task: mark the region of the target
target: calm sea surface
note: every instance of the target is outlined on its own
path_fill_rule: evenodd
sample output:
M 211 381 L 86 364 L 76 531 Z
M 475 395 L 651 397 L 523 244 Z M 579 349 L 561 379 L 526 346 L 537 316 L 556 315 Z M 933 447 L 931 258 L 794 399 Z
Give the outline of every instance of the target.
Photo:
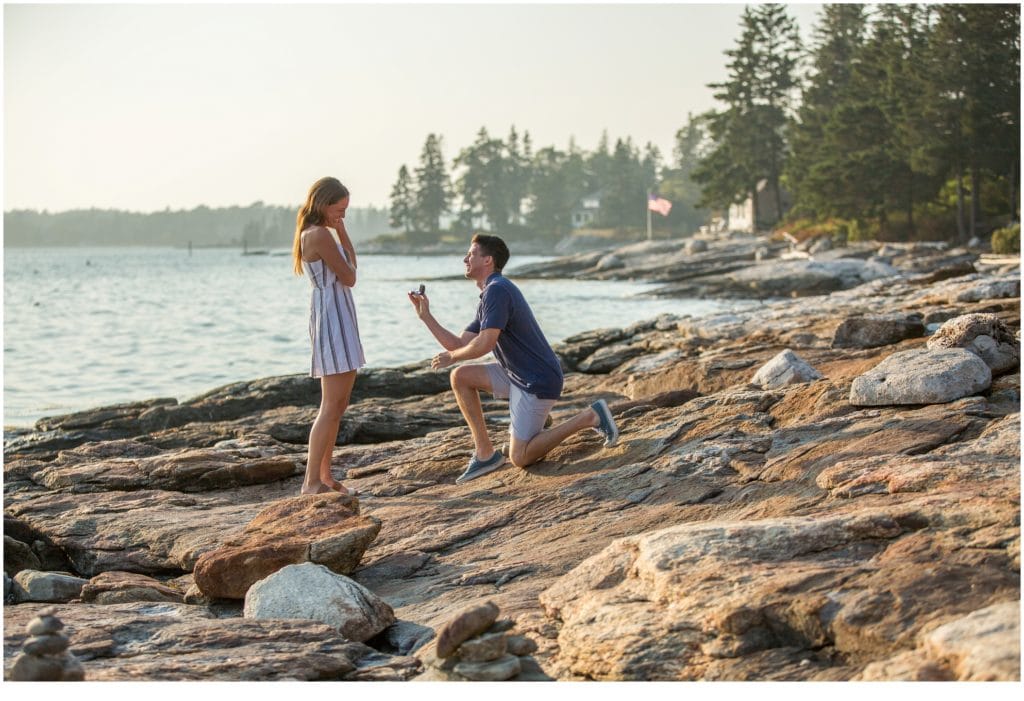
M 4 250 L 3 425 L 28 426 L 41 417 L 105 405 L 161 397 L 188 399 L 227 383 L 308 371 L 310 350 L 308 337 L 309 281 L 292 275 L 290 256 L 284 251 L 267 256 L 242 256 L 238 250 L 218 249 L 194 250 L 137 248 L 11 248 Z M 434 314 L 444 326 L 458 334 L 473 317 L 479 296 L 475 285 L 462 277 L 461 256 L 424 257 L 360 255 L 360 278 L 354 292 L 367 362 L 371 366 L 394 366 L 431 357 L 440 347 L 417 318 L 404 293 L 424 281 Z M 703 315 L 729 305 L 711 301 L 656 299 L 635 296 L 649 285 L 625 282 L 517 280 L 551 343 L 588 329 L 623 326 L 664 313 Z M 515 281 L 515 266 L 544 259 L 514 256 L 505 272 Z

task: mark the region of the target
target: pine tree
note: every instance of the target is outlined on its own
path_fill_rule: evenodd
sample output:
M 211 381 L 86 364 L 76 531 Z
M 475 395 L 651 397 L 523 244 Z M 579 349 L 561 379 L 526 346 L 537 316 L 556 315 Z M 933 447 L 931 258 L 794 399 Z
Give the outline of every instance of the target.
M 715 98 L 727 106 L 722 112 L 712 112 L 705 115 L 714 146 L 694 173 L 694 179 L 705 187 L 702 205 L 727 205 L 751 197 L 753 202 L 755 223 L 764 219 L 758 207 L 757 186 L 763 179 L 774 196 L 776 215 L 782 211 L 780 181 L 787 155 L 786 128 L 792 108 L 800 50 L 799 37 L 794 20 L 787 15 L 783 5 L 767 4 L 745 8 L 741 20 L 742 32 L 736 47 L 725 52 L 730 58 L 727 82 L 708 86 L 716 89 Z
M 647 190 L 653 182 L 653 177 L 648 181 L 637 150 L 630 139 L 617 139 L 610 161 L 610 173 L 602 191 L 600 218 L 602 224 L 623 231 L 631 227 L 643 227 L 646 216 Z
M 613 175 L 613 165 L 607 130 L 603 130 L 595 150 L 584 158 L 586 171 L 586 188 L 588 193 L 604 191 Z
M 811 217 L 825 217 L 831 210 L 829 192 L 835 183 L 830 162 L 835 153 L 827 146 L 825 133 L 836 107 L 847 95 L 851 79 L 851 70 L 855 57 L 861 48 L 868 26 L 863 4 L 826 4 L 821 19 L 814 29 L 813 67 L 808 84 L 803 92 L 797 119 L 790 130 L 791 157 L 787 162 L 784 178 L 793 196 L 794 212 Z
M 876 220 L 882 229 L 887 229 L 890 211 L 907 211 L 908 225 L 913 226 L 913 208 L 919 179 L 912 166 L 913 143 L 906 119 L 913 111 L 917 89 L 911 68 L 921 49 L 921 17 L 915 6 L 879 5 L 869 31 L 859 48 L 854 49 L 851 42 L 843 45 L 842 52 L 852 51 L 849 74 L 832 96 L 824 95 L 825 100 L 831 99 L 831 112 L 824 121 L 811 120 L 810 127 L 820 126 L 821 132 L 817 145 L 811 152 L 817 156 L 809 163 L 801 162 L 807 173 L 800 192 L 801 202 L 810 202 L 818 216 L 836 216 L 864 222 Z M 844 18 L 849 24 L 847 35 L 852 39 L 859 31 L 857 17 Z M 801 158 L 808 158 L 807 151 L 801 150 Z
M 775 217 L 780 217 L 783 212 L 780 181 L 788 152 L 786 129 L 789 122 L 797 85 L 797 71 L 800 58 L 800 40 L 796 21 L 787 14 L 784 4 L 767 4 L 758 7 L 755 12 L 757 32 L 756 52 L 758 81 L 756 87 L 755 100 L 760 105 L 761 127 L 765 134 L 764 157 L 767 168 L 765 175 L 767 184 L 775 199 Z
M 673 153 L 673 167 L 662 169 L 658 192 L 674 204 L 666 221 L 672 230 L 691 233 L 708 220 L 709 211 L 696 206 L 701 200 L 701 187 L 693 180 L 692 175 L 699 163 L 706 147 L 707 139 L 706 126 L 702 120 L 691 113 L 687 115 L 687 123 L 676 132 Z
M 546 147 L 537 152 L 533 158 L 531 170 L 533 175 L 531 182 L 530 205 L 527 221 L 530 227 L 539 232 L 545 232 L 557 237 L 567 234 L 571 227 L 570 214 L 575 201 L 580 195 L 571 185 L 567 166 L 568 158 L 565 153 L 552 147 Z
M 521 223 L 522 206 L 529 193 L 530 167 L 530 157 L 529 153 L 532 148 L 527 131 L 521 146 L 514 124 L 510 129 L 504 152 L 506 176 L 504 184 L 508 210 L 508 220 L 517 223 Z
M 410 176 L 407 166 L 403 164 L 399 169 L 398 178 L 393 187 L 390 196 L 389 226 L 407 232 L 412 228 L 415 203 L 414 192 L 414 184 Z
M 1020 42 L 1019 7 L 1010 5 L 978 5 L 951 4 L 938 6 L 927 69 L 924 102 L 939 139 L 925 149 L 938 167 L 947 164 L 946 171 L 956 180 L 958 230 L 961 240 L 976 233 L 982 213 L 981 191 L 984 178 L 1001 174 L 1009 184 L 1011 215 L 1015 213 L 1019 175 L 1020 129 Z M 965 197 L 970 191 L 970 215 L 966 211 Z
M 442 138 L 432 133 L 427 136 L 421 153 L 420 166 L 415 170 L 416 178 L 415 204 L 413 217 L 417 230 L 432 232 L 440 232 L 440 217 L 448 211 L 452 196 L 451 188 L 442 153 Z
M 499 231 L 507 225 L 509 219 L 507 162 L 503 153 L 504 145 L 501 140 L 492 138 L 482 126 L 473 144 L 461 151 L 455 160 L 455 165 L 464 169 L 456 182 L 456 191 L 461 199 L 460 222 L 465 226 L 471 226 L 474 219 L 482 215 L 486 217 L 492 231 Z

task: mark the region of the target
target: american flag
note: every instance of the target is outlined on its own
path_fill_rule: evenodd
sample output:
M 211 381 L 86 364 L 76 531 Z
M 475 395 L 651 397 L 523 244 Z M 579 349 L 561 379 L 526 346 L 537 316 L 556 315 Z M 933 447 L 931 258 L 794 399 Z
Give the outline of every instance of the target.
M 648 208 L 651 211 L 657 212 L 663 216 L 668 216 L 672 206 L 672 203 L 666 199 L 657 196 L 652 194 L 653 195 L 649 195 Z

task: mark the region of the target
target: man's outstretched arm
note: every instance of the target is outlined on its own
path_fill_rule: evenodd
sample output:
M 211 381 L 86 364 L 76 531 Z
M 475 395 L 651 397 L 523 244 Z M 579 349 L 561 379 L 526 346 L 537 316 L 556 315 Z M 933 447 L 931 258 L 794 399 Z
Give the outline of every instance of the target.
M 495 347 L 501 331 L 495 328 L 482 329 L 479 334 L 473 335 L 471 340 L 463 345 L 439 354 L 432 359 L 432 368 L 437 369 L 448 367 L 456 362 L 475 359 L 490 353 Z
M 476 335 L 465 330 L 461 336 L 457 336 L 442 326 L 432 315 L 429 308 L 429 300 L 426 295 L 409 293 L 408 296 L 415 309 L 418 316 L 442 347 L 449 351 L 453 351 L 469 343 Z

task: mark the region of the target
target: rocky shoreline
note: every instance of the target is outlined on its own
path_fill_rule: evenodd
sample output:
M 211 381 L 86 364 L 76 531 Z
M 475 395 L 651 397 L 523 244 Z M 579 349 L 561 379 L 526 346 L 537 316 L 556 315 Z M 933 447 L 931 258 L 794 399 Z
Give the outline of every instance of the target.
M 794 246 L 749 236 L 638 244 L 574 256 L 516 271 L 516 275 L 643 279 L 660 283 L 654 294 L 759 299 L 760 303 L 700 318 L 665 315 L 623 328 L 587 331 L 556 346 L 568 375 L 555 420 L 607 396 L 623 433 L 617 446 L 603 450 L 598 434 L 579 434 L 530 469 L 506 468 L 467 484 L 455 485 L 472 445 L 446 380 L 423 363 L 360 373 L 334 456 L 335 474 L 364 492 L 358 499 L 334 494 L 300 497 L 305 441 L 320 397 L 317 383 L 299 374 L 228 385 L 186 402 L 158 399 L 44 419 L 33 429 L 4 431 L 4 678 L 41 643 L 40 620 L 66 638 L 65 667 L 88 680 L 588 680 L 1020 680 L 1020 261 L 932 245 Z M 508 417 L 502 402 L 484 401 L 498 445 Z

